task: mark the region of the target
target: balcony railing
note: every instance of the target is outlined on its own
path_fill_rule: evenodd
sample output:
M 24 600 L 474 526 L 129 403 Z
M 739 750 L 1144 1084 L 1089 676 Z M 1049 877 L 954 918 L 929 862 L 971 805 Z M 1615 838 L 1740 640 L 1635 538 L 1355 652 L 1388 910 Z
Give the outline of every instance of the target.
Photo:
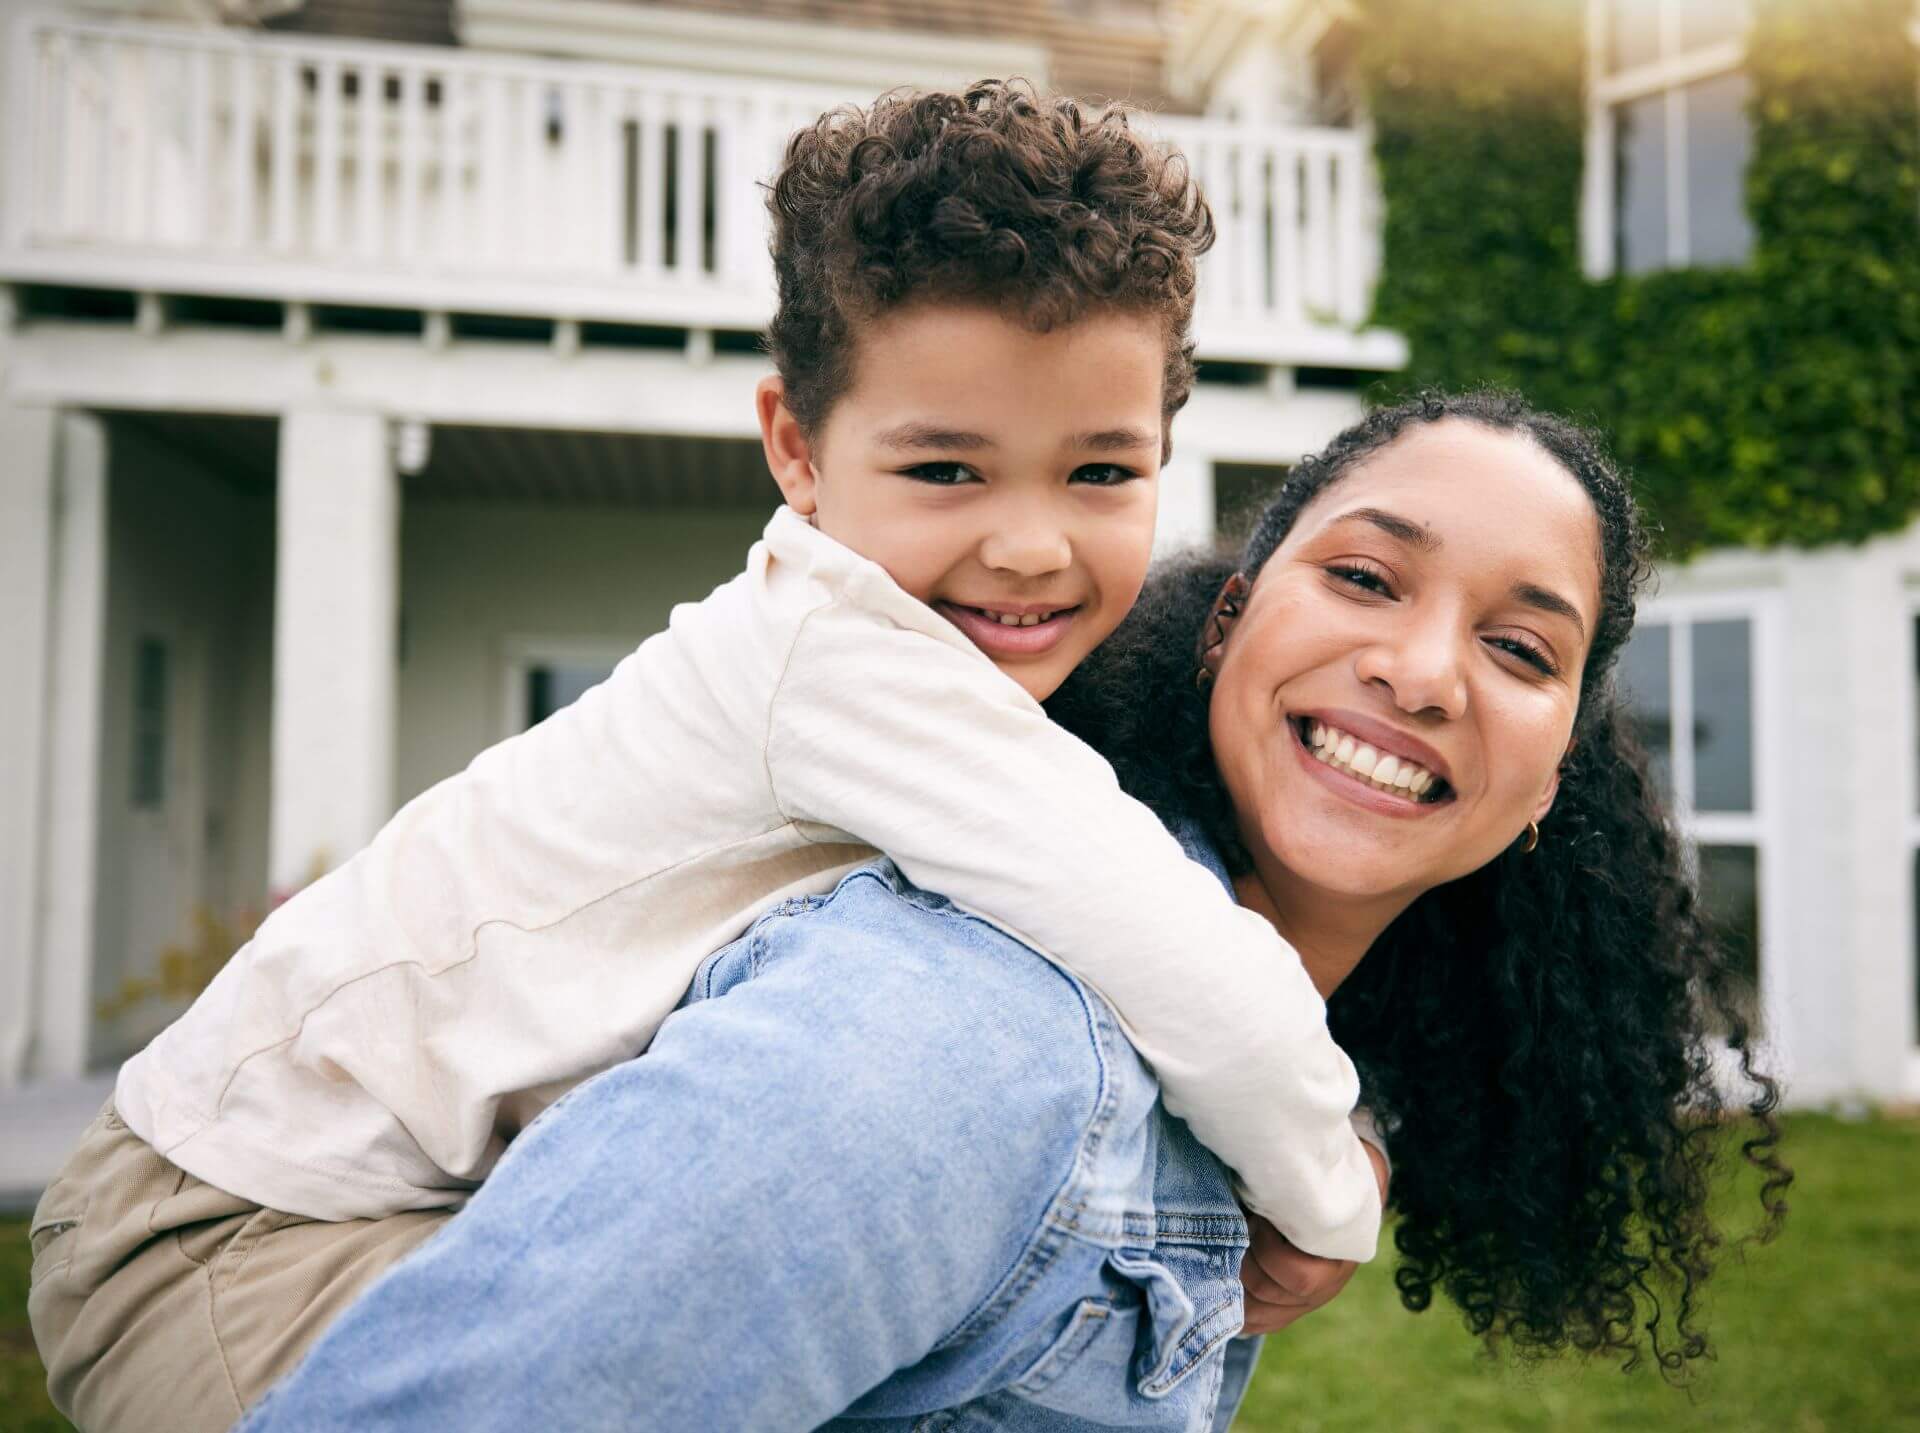
M 101 285 L 141 291 L 717 328 L 761 327 L 773 303 L 761 191 L 787 135 L 832 104 L 858 98 L 834 90 L 455 50 L 263 37 L 238 32 L 24 17 L 16 33 L 9 96 L 5 205 L 0 224 L 0 280 Z M 1198 328 L 1203 351 L 1217 357 L 1391 365 L 1393 336 L 1361 333 L 1377 262 L 1373 190 L 1363 138 L 1353 133 L 1152 116 L 1145 124 L 1184 149 L 1216 209 L 1221 241 L 1205 263 Z

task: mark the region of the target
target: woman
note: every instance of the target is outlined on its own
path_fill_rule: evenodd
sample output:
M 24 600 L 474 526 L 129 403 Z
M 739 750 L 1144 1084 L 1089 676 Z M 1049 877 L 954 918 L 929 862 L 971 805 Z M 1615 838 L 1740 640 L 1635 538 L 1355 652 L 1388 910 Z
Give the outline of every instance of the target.
M 1718 1241 L 1703 1206 L 1723 1102 L 1711 1078 L 1709 1026 L 1719 1021 L 1754 1087 L 1745 1157 L 1764 1171 L 1768 1229 L 1782 1217 L 1771 1082 L 1753 1072 L 1745 1034 L 1609 685 L 1646 563 L 1626 486 L 1585 434 L 1503 397 L 1433 398 L 1374 414 L 1292 475 L 1236 563 L 1190 563 L 1165 572 L 1102 660 L 1058 697 L 1059 715 L 1111 754 L 1122 777 L 1300 951 L 1365 1079 L 1395 1156 L 1402 1297 L 1416 1309 L 1444 1289 L 1479 1332 L 1529 1350 L 1649 1351 L 1670 1372 L 1706 1351 L 1693 1303 Z M 1238 1264 L 1247 1238 L 1224 1170 L 1164 1114 L 1101 1001 L 1005 935 L 909 885 L 881 861 L 824 899 L 784 907 L 710 961 L 648 1055 L 578 1087 L 526 1130 L 464 1213 L 373 1287 L 246 1422 L 247 1429 L 442 1426 L 812 1427 L 842 1414 L 884 1427 L 1224 1427 L 1245 1384 Z
M 1332 917 L 1371 937 L 1328 934 L 1328 961 L 1353 960 L 1328 1013 L 1334 1033 L 1362 1069 L 1365 1101 L 1393 1132 L 1399 1287 L 1409 1309 L 1425 1308 L 1441 1288 L 1465 1311 L 1470 1328 L 1526 1349 L 1639 1352 L 1638 1329 L 1664 1370 L 1706 1353 L 1693 1321 L 1695 1291 L 1718 1244 L 1704 1202 L 1727 1108 L 1713 1077 L 1711 1030 L 1723 1031 L 1753 1092 L 1745 1107 L 1760 1129 L 1741 1151 L 1763 1173 L 1764 1238 L 1779 1227 L 1789 1175 L 1774 1156 L 1776 1084 L 1755 1069 L 1733 978 L 1703 925 L 1671 830 L 1610 679 L 1649 568 L 1630 492 L 1591 434 L 1499 393 L 1422 399 L 1373 413 L 1295 471 L 1257 521 L 1237 561 L 1202 559 L 1163 572 L 1123 628 L 1054 701 L 1054 715 L 1109 754 L 1127 787 L 1169 821 L 1194 821 L 1226 856 L 1245 904 L 1283 901 L 1303 873 L 1333 894 Z M 1308 820 L 1309 786 L 1270 748 L 1249 760 L 1242 733 L 1262 720 L 1263 679 L 1309 639 L 1352 669 L 1327 702 L 1385 694 L 1360 708 L 1413 732 L 1480 727 L 1461 739 L 1494 798 L 1516 750 L 1528 755 L 1528 780 L 1548 769 L 1546 805 L 1526 811 L 1523 790 L 1509 791 L 1503 820 L 1469 834 L 1456 822 L 1390 822 L 1328 810 Z M 1479 561 L 1495 597 L 1509 565 L 1519 585 L 1547 566 L 1546 527 L 1528 544 L 1516 526 L 1545 494 L 1575 496 L 1594 543 L 1588 556 L 1562 543 L 1550 555 L 1565 574 L 1552 590 L 1508 589 L 1514 629 L 1492 628 L 1479 675 L 1393 667 L 1396 642 L 1423 621 L 1461 622 L 1468 591 L 1450 584 Z M 1501 495 L 1473 465 L 1492 439 L 1541 475 Z M 1181 634 L 1208 628 L 1212 692 L 1187 696 Z M 1335 524 L 1336 511 L 1398 504 L 1434 517 L 1416 533 L 1373 520 Z M 1314 602 L 1291 595 L 1318 564 L 1353 595 Z M 1296 916 L 1269 911 L 1305 951 L 1321 947 Z M 1265 593 L 1234 621 L 1236 575 Z M 1675 1296 L 1650 1323 L 1636 1304 L 1663 1286 Z M 1471 560 L 1448 529 L 1486 526 Z

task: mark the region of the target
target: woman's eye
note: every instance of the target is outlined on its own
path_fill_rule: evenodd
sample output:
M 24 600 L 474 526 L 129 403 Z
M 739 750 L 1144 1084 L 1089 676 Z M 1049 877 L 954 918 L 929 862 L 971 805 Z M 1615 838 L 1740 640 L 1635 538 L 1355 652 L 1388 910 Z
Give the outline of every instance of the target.
M 1490 645 L 1511 655 L 1547 677 L 1557 675 L 1559 669 L 1545 650 L 1526 640 L 1505 636 L 1488 638 Z
M 904 475 L 929 484 L 941 486 L 955 486 L 969 481 L 976 477 L 972 470 L 964 464 L 950 462 L 935 462 L 916 465 L 902 470 Z
M 1069 481 L 1100 486 L 1116 486 L 1135 479 L 1140 475 L 1134 470 L 1117 464 L 1089 464 L 1076 469 Z
M 1370 568 L 1346 564 L 1335 564 L 1327 567 L 1326 571 L 1339 582 L 1376 595 L 1391 596 L 1391 590 L 1384 575 Z

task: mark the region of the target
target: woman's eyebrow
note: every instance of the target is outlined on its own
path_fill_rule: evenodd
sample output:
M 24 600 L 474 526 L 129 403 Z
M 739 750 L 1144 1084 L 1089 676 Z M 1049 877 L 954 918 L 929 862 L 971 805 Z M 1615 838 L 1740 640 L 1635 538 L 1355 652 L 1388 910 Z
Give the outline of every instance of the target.
M 1428 529 L 1403 517 L 1378 508 L 1362 507 L 1346 512 L 1331 520 L 1329 524 L 1354 520 L 1364 521 L 1424 552 L 1433 553 L 1442 546 L 1442 539 Z M 1510 588 L 1510 595 L 1517 602 L 1570 620 L 1584 640 L 1586 634 L 1585 624 L 1577 608 L 1558 594 L 1535 583 L 1521 581 Z
M 1442 540 L 1428 529 L 1408 519 L 1378 508 L 1362 507 L 1348 511 L 1331 520 L 1329 524 L 1354 520 L 1368 522 L 1390 535 L 1424 552 L 1433 553 L 1442 546 Z
M 1523 604 L 1548 613 L 1561 616 L 1571 621 L 1584 640 L 1586 633 L 1584 623 L 1577 609 L 1567 600 L 1550 590 L 1529 582 L 1519 582 L 1510 591 L 1513 599 Z

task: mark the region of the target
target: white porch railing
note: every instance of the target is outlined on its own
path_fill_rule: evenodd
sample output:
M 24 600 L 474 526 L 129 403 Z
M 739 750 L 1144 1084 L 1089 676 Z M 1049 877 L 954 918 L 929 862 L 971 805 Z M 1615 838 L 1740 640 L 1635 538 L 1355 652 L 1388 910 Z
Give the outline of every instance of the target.
M 858 97 L 820 89 L 454 50 L 262 37 L 238 32 L 24 17 L 16 33 L 6 121 L 8 146 L 0 279 L 102 285 L 143 291 L 707 327 L 760 327 L 773 300 L 760 181 L 773 169 L 786 136 L 831 104 Z M 1359 335 L 1376 267 L 1371 181 L 1363 138 L 1346 131 L 1250 127 L 1195 119 L 1152 118 L 1150 128 L 1184 148 L 1216 208 L 1221 241 L 1205 265 L 1199 327 L 1203 353 L 1296 362 L 1392 363 L 1392 335 Z

